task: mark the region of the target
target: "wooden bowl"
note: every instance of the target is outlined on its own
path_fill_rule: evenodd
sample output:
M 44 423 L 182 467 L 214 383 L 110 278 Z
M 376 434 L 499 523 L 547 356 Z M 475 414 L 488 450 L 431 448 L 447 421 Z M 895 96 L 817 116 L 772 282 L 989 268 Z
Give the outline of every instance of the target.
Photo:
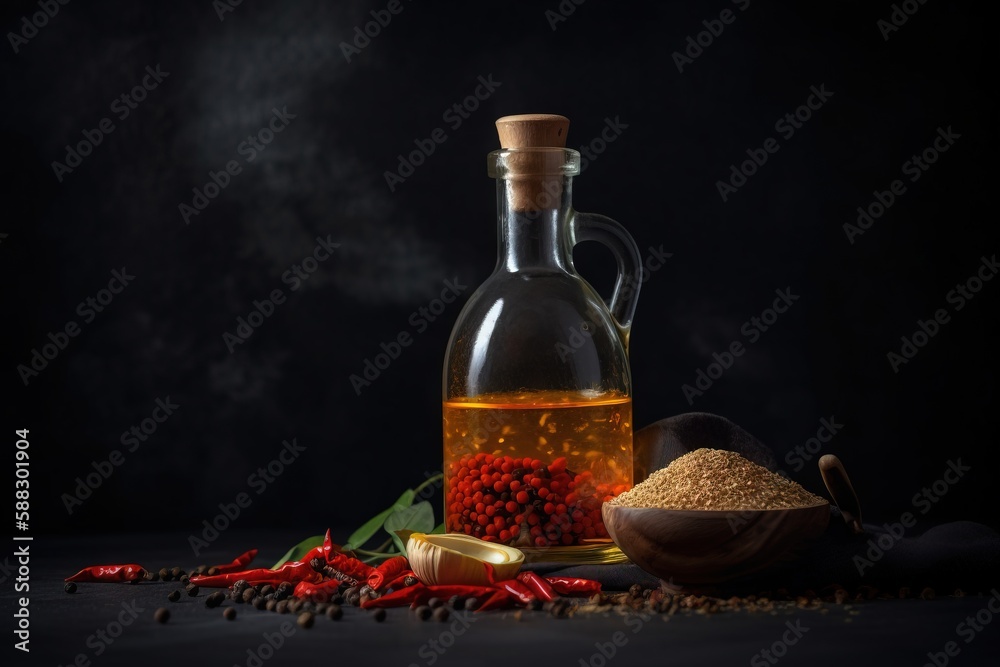
M 604 503 L 602 510 L 605 525 L 612 539 L 627 556 L 644 570 L 658 577 L 671 587 L 713 585 L 762 570 L 786 556 L 804 541 L 820 536 L 826 530 L 830 513 L 829 502 L 810 506 L 787 509 L 731 511 L 691 510 L 674 510 L 650 508 L 632 508 Z

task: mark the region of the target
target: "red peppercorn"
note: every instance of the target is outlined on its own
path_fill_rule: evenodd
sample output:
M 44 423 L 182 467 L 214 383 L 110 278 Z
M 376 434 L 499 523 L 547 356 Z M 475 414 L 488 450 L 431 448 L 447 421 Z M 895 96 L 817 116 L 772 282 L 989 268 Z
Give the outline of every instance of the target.
M 524 491 L 517 492 L 516 498 L 517 502 L 523 505 L 529 503 L 529 497 L 528 493 Z
M 508 501 L 505 506 L 506 511 L 513 515 L 518 511 L 518 504 L 513 501 Z

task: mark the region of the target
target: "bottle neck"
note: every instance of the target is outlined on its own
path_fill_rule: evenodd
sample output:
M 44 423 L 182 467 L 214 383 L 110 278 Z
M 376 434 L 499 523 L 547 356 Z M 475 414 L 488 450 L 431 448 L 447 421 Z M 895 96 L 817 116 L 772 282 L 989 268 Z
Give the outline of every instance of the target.
M 498 254 L 498 269 L 513 273 L 520 272 L 555 271 L 573 272 L 572 255 L 573 242 L 569 224 L 572 211 L 572 176 L 556 176 L 532 181 L 497 178 Z

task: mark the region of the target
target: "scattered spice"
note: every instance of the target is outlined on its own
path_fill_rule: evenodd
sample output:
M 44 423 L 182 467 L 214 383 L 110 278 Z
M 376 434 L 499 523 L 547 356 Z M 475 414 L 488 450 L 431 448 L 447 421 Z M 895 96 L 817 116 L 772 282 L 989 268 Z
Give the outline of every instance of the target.
M 231 607 L 227 607 L 223 613 L 223 617 L 227 620 L 235 620 L 237 613 L 235 608 Z
M 444 606 L 440 606 L 433 611 L 433 617 L 435 621 L 441 622 L 445 622 L 449 619 L 450 615 L 448 608 Z
M 298 616 L 297 620 L 297 624 L 301 627 L 305 629 L 311 628 L 314 623 L 314 616 L 311 612 L 305 611 Z
M 701 447 L 676 459 L 667 466 L 654 472 L 644 481 L 610 501 L 612 505 L 639 508 L 654 508 L 688 510 L 763 510 L 809 506 L 825 502 L 823 498 L 810 493 L 798 484 L 748 460 L 736 452 Z
M 339 620 L 343 617 L 343 613 L 342 609 L 339 605 L 335 604 L 331 604 L 326 610 L 326 614 L 328 618 L 335 621 Z
M 157 609 L 154 613 L 154 620 L 159 623 L 164 624 L 169 620 L 170 614 L 169 610 L 161 607 Z
M 199 593 L 200 589 L 197 585 L 190 585 L 186 588 L 188 596 L 192 597 L 196 597 Z
M 67 582 L 64 587 L 64 591 L 69 594 L 74 594 L 77 590 L 76 583 L 72 582 Z
M 181 594 L 180 590 L 175 589 L 169 593 L 167 597 L 169 601 L 173 602 L 177 602 L 180 598 Z
M 377 608 L 373 613 L 373 617 L 375 621 L 380 623 L 384 621 L 386 618 L 387 613 L 384 608 Z

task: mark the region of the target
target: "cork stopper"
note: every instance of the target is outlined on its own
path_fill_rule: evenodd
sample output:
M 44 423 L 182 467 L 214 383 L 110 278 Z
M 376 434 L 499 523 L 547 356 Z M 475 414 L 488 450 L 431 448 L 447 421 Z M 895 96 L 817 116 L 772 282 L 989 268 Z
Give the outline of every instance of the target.
M 512 152 L 507 159 L 508 195 L 511 207 L 517 211 L 536 211 L 559 207 L 562 191 L 562 175 L 560 170 L 566 159 L 563 150 Z M 522 114 L 503 117 L 495 121 L 502 149 L 565 148 L 570 119 L 560 115 L 550 114 Z
M 505 149 L 512 148 L 546 147 L 565 148 L 570 119 L 560 115 L 548 114 L 522 114 L 502 117 L 496 121 L 501 147 Z

